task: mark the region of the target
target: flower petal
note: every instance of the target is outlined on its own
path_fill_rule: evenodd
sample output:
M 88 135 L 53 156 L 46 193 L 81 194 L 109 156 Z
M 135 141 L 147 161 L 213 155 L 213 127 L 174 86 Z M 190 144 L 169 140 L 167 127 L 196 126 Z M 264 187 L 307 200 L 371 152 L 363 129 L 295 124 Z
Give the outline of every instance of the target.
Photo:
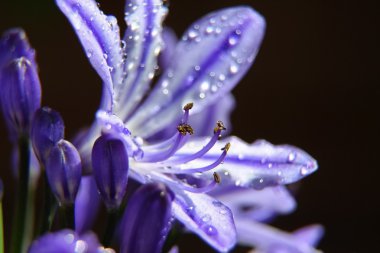
M 310 225 L 306 227 L 304 227 L 293 232 L 293 235 L 299 240 L 305 242 L 310 245 L 315 246 L 318 244 L 324 233 L 324 227 L 318 224 L 313 224 L 315 225 Z
M 205 194 L 199 194 L 177 190 L 176 191 L 176 197 L 173 203 L 173 212 L 175 217 L 186 226 L 186 228 L 198 235 L 213 247 L 219 251 L 226 252 L 234 246 L 236 242 L 236 233 L 233 218 L 230 209 L 219 201 Z
M 75 216 L 76 220 L 75 225 L 75 231 L 80 234 L 82 234 L 91 229 L 94 222 L 98 213 L 100 205 L 100 198 L 95 181 L 94 180 L 93 176 L 83 176 L 81 181 L 75 202 Z
M 60 205 L 72 205 L 75 200 L 81 180 L 82 168 L 80 156 L 78 152 L 74 146 L 69 142 L 65 140 L 61 140 L 53 147 L 52 147 L 48 157 L 46 159 L 46 173 L 50 187 L 53 193 L 57 199 Z
M 102 103 L 103 109 L 111 110 L 113 97 L 113 87 L 114 83 L 121 82 L 122 74 L 123 55 L 121 45 L 119 30 L 115 17 L 104 15 L 102 11 L 100 11 L 96 2 L 92 0 L 56 0 L 56 3 L 69 20 L 74 28 L 80 40 L 88 58 L 94 68 L 102 79 L 104 83 L 103 99 Z
M 168 27 L 164 27 L 162 34 L 162 37 L 164 45 L 160 55 L 159 56 L 159 65 L 162 70 L 165 70 L 169 67 L 175 52 L 176 46 L 178 42 L 178 39 L 175 33 L 172 29 Z
M 296 202 L 285 186 L 269 187 L 262 190 L 259 190 L 236 187 L 232 187 L 228 187 L 229 189 L 222 192 L 221 191 L 214 193 L 213 191 L 212 195 L 229 207 L 233 213 L 235 217 L 249 217 L 255 220 L 265 220 L 277 213 L 286 214 L 292 212 L 296 207 Z M 225 187 L 218 187 L 223 189 Z
M 157 66 L 157 57 L 162 48 L 162 42 L 161 33 L 162 27 L 161 23 L 166 15 L 167 9 L 163 4 L 162 0 L 127 0 L 125 10 L 125 20 L 128 26 L 124 39 L 126 45 L 125 50 L 127 57 L 124 68 L 126 77 L 123 82 L 115 85 L 115 104 L 120 106 L 115 108 L 115 113 L 121 118 L 125 120 L 131 112 L 142 99 L 149 88 L 150 83 L 154 76 Z
M 224 161 L 224 162 L 215 169 L 197 176 L 200 178 L 210 178 L 213 172 L 218 172 L 221 178 L 221 185 L 234 185 L 242 187 L 250 187 L 256 189 L 261 189 L 270 186 L 293 183 L 314 172 L 318 167 L 316 161 L 304 151 L 296 147 L 288 145 L 274 145 L 263 140 L 259 140 L 250 145 L 235 137 L 231 137 L 217 143 L 207 154 L 193 162 L 183 165 L 182 169 L 202 166 L 206 165 L 215 160 L 221 155 L 221 149 L 228 143 L 232 144 Z M 189 142 L 180 150 L 176 154 L 176 156 L 183 157 L 193 153 L 205 144 L 208 140 L 199 138 Z
M 28 253 L 70 253 L 79 251 L 85 253 L 98 253 L 105 252 L 100 247 L 100 245 L 94 233 L 90 233 L 79 237 L 77 234 L 70 230 L 59 230 L 61 231 L 46 234 L 34 241 L 28 250 Z
M 195 131 L 196 136 L 209 136 L 213 133 L 214 127 L 214 123 L 218 121 L 222 121 L 226 127 L 226 129 L 223 133 L 224 136 L 229 133 L 232 129 L 232 125 L 230 122 L 230 115 L 235 106 L 235 101 L 234 97 L 231 93 L 227 93 L 224 97 L 212 104 L 207 107 L 201 112 L 196 113 L 189 118 L 189 122 Z
M 257 248 L 258 252 L 275 253 L 314 253 L 318 252 L 314 247 L 307 242 L 299 240 L 295 235 L 276 229 L 267 225 L 255 222 L 249 219 L 235 219 L 236 228 L 238 233 L 238 239 L 239 243 Z M 313 233 L 318 231 L 312 231 Z
M 30 61 L 33 66 L 37 66 L 35 59 L 35 52 L 33 48 L 31 48 L 26 35 L 22 29 L 18 28 L 14 28 L 7 31 L 3 34 L 0 40 L 0 68 L 11 61 L 17 58 L 24 57 Z
M 121 253 L 143 253 L 147 252 L 152 253 L 158 253 L 162 251 L 162 246 L 171 227 L 171 212 L 174 195 L 169 188 L 162 184 L 145 184 L 138 189 L 131 197 L 125 210 L 122 221 L 121 247 Z
M 144 137 L 148 137 L 165 127 L 178 116 L 183 105 L 193 101 L 195 105 L 193 113 L 204 110 L 205 107 L 215 102 L 231 90 L 242 77 L 250 67 L 257 53 L 264 34 L 265 22 L 262 16 L 248 7 L 235 7 L 214 12 L 201 19 L 190 27 L 178 44 L 170 66 L 166 71 L 148 98 L 128 122 L 130 128 L 135 130 L 135 134 Z
M 40 106 L 41 102 L 41 89 L 40 82 L 37 71 L 37 66 L 35 65 L 25 57 L 20 57 L 9 62 L 4 66 L 0 68 L 0 104 L 6 124 L 7 124 L 12 139 L 17 134 L 22 134 L 29 135 L 30 128 L 32 119 L 35 112 Z

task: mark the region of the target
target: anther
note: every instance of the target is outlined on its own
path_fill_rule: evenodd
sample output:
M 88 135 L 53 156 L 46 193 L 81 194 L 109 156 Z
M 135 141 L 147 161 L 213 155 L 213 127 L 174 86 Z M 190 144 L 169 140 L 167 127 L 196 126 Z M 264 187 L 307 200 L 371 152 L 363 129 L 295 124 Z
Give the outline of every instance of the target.
M 193 103 L 191 102 L 192 103 L 187 103 L 183 108 L 183 110 L 187 111 L 193 108 Z
M 229 148 L 230 150 L 231 144 L 230 143 L 227 143 L 221 150 L 228 152 Z
M 217 121 L 216 126 L 214 129 L 214 133 L 218 132 L 219 131 L 226 130 L 226 129 L 222 121 Z
M 177 129 L 184 137 L 188 132 L 190 135 L 194 134 L 194 131 L 192 127 L 188 124 L 183 123 L 181 125 L 180 123 L 177 127 Z
M 219 184 L 221 183 L 221 178 L 219 174 L 215 172 L 213 173 L 214 181 Z

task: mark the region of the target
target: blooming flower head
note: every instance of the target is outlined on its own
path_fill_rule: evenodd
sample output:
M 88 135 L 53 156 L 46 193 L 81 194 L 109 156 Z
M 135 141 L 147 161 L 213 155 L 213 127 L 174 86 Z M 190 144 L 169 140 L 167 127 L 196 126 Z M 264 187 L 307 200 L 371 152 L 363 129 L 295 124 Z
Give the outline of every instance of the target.
M 215 188 L 218 182 L 223 187 L 232 186 L 257 189 L 295 182 L 316 170 L 317 166 L 315 160 L 302 150 L 291 146 L 275 146 L 262 140 L 249 145 L 235 137 L 220 139 L 226 126 L 220 121 L 214 122 L 214 132 L 197 131 L 189 122 L 197 126 L 211 125 L 204 113 L 217 114 L 226 119 L 231 103 L 222 103 L 231 97 L 230 92 L 250 67 L 258 51 L 264 34 L 265 24 L 263 17 L 251 8 L 243 6 L 224 9 L 210 14 L 196 22 L 187 30 L 181 40 L 177 42 L 171 37 L 162 35 L 167 33 L 162 27 L 162 22 L 167 13 L 167 7 L 159 0 L 127 1 L 125 8 L 125 20 L 128 27 L 122 38 L 115 17 L 105 15 L 94 1 L 80 0 L 57 0 L 57 4 L 72 24 L 92 65 L 103 81 L 103 93 L 101 106 L 97 114 L 97 120 L 79 144 L 83 159 L 89 159 L 93 142 L 100 132 L 122 136 L 129 156 L 130 177 L 141 183 L 162 182 L 174 192 L 173 213 L 176 218 L 220 251 L 226 251 L 234 245 L 236 236 L 231 212 L 225 205 L 206 194 Z M 154 87 L 150 86 L 158 67 L 157 58 L 160 54 L 166 59 L 161 75 Z
M 88 227 L 87 218 L 93 220 L 93 215 L 83 215 L 98 201 L 77 201 L 90 195 L 83 191 L 93 192 L 94 183 L 90 183 L 92 173 L 99 192 L 109 212 L 122 208 L 128 180 L 144 185 L 142 190 L 136 192 L 126 209 L 121 227 L 126 224 L 127 242 L 121 241 L 121 249 L 130 253 L 143 251 L 145 245 L 134 245 L 134 236 L 146 233 L 149 229 L 149 222 L 141 222 L 142 228 L 136 222 L 149 211 L 159 207 L 160 211 L 149 217 L 160 225 L 160 238 L 168 232 L 167 226 L 171 215 L 190 231 L 194 232 L 219 252 L 228 252 L 239 242 L 253 246 L 264 252 L 314 252 L 313 244 L 320 238 L 298 240 L 301 235 L 321 235 L 320 230 L 310 229 L 293 236 L 272 229 L 261 223 L 280 213 L 287 213 L 295 209 L 295 202 L 283 185 L 293 183 L 317 170 L 317 162 L 303 150 L 289 145 L 274 145 L 261 139 L 249 145 L 237 137 L 225 137 L 229 130 L 229 114 L 235 104 L 231 91 L 252 65 L 264 36 L 265 20 L 259 13 L 247 6 L 232 7 L 213 12 L 195 22 L 178 41 L 171 29 L 163 27 L 163 21 L 169 9 L 161 0 L 126 0 L 125 19 L 127 29 L 122 37 L 115 17 L 103 14 L 95 0 L 56 0 L 57 5 L 72 25 L 92 66 L 103 81 L 103 92 L 99 109 L 96 113 L 96 119 L 90 129 L 74 142 L 79 151 L 81 159 L 75 155 L 74 161 L 82 164 L 84 173 L 88 174 L 77 194 L 80 178 L 78 171 L 67 165 L 61 149 L 51 147 L 50 142 L 58 142 L 64 127 L 60 120 L 49 121 L 37 113 L 33 138 L 39 142 L 39 154 L 54 154 L 58 158 L 49 163 L 61 168 L 60 173 L 71 172 L 75 180 L 75 189 L 70 195 L 70 205 L 77 195 L 75 215 L 82 218 L 77 233 L 82 234 Z M 158 253 L 164 242 L 151 235 L 154 240 L 147 245 Z M 60 238 L 62 234 L 72 233 L 73 238 L 81 236 L 68 231 L 42 238 Z M 45 134 L 43 129 L 56 129 L 57 132 Z M 242 211 L 244 206 L 256 207 L 248 212 Z M 59 176 L 57 172 L 53 178 L 58 182 Z M 133 221 L 126 221 L 129 217 L 134 217 Z M 60 182 L 59 187 L 67 186 Z

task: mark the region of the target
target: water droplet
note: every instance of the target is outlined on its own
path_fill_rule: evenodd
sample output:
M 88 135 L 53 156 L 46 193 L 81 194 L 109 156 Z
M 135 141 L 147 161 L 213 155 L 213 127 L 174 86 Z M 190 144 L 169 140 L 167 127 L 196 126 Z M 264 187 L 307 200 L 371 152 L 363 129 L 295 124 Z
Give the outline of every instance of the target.
M 211 221 L 211 216 L 207 214 L 201 218 L 203 222 L 207 223 Z
M 238 38 L 235 36 L 230 36 L 228 40 L 229 45 L 232 46 L 236 45 L 238 41 Z
M 126 48 L 126 42 L 123 40 L 121 40 L 121 48 L 124 49 Z
M 201 70 L 200 69 L 200 67 L 201 66 L 198 65 L 194 66 L 194 70 L 197 71 Z
M 236 74 L 238 71 L 238 66 L 236 65 L 231 65 L 229 69 L 229 72 L 232 74 Z
M 203 91 L 207 91 L 210 87 L 210 83 L 206 81 L 204 81 L 201 85 L 201 90 Z
M 108 56 L 105 52 L 103 55 L 104 59 L 106 59 L 107 61 Z
M 163 94 L 167 95 L 169 92 L 169 90 L 168 89 L 164 89 L 162 90 Z
M 197 38 L 198 34 L 198 32 L 194 30 L 190 30 L 188 33 L 188 37 L 191 39 L 193 39 Z
M 210 26 L 206 27 L 206 31 L 205 29 L 206 34 L 210 34 L 214 32 L 214 27 L 213 26 Z
M 204 229 L 204 230 L 208 235 L 213 236 L 214 236 L 218 234 L 217 229 L 213 226 L 209 225 L 210 226 L 206 226 Z
M 206 97 L 206 94 L 202 92 L 199 94 L 199 96 L 202 100 L 203 99 Z
M 87 50 L 86 54 L 88 58 L 91 58 L 93 54 L 93 51 L 91 50 Z
M 308 173 L 309 175 L 309 169 L 308 168 L 303 166 L 300 170 L 300 174 L 303 176 L 307 175 Z
M 269 163 L 268 166 L 269 169 L 273 167 L 273 164 L 271 163 Z
M 293 162 L 294 161 L 296 157 L 296 153 L 292 152 L 290 152 L 288 156 L 288 160 L 289 162 Z

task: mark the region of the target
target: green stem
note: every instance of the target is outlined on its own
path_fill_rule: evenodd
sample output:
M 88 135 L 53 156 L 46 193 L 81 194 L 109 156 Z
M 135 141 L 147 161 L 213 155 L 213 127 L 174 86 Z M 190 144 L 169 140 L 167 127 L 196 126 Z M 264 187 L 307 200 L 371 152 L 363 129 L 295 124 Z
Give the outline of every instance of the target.
M 111 244 L 115 230 L 119 217 L 119 211 L 117 210 L 112 210 L 108 212 L 107 217 L 107 222 L 105 231 L 103 235 L 103 238 L 102 243 L 104 247 L 109 247 Z
M 65 227 L 70 229 L 75 230 L 75 211 L 74 204 L 70 205 L 64 206 L 61 207 L 62 212 L 64 215 L 65 223 Z
M 0 253 L 4 253 L 4 241 L 3 224 L 3 218 L 2 203 L 0 199 Z
M 50 230 L 52 225 L 55 213 L 56 207 L 56 201 L 50 189 L 46 173 L 44 173 L 43 180 L 43 192 L 44 190 L 43 208 L 42 213 L 39 218 L 40 218 L 40 225 L 38 235 L 44 234 L 46 232 Z
M 30 155 L 29 144 L 29 140 L 25 137 L 21 137 L 19 140 L 19 157 L 20 155 L 19 164 L 19 182 L 17 196 L 17 201 L 14 219 L 12 227 L 11 252 L 16 253 L 20 253 L 23 248 L 24 241 L 23 243 L 26 221 L 26 217 L 28 202 L 28 195 L 29 173 Z

